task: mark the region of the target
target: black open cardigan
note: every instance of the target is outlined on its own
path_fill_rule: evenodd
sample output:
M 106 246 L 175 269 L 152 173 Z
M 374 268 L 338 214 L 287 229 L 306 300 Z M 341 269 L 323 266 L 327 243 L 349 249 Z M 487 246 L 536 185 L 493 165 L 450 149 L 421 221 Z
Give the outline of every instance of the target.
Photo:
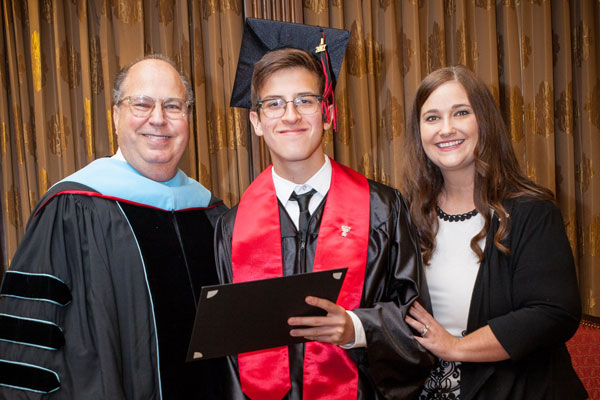
M 572 367 L 565 343 L 577 330 L 581 312 L 581 307 L 574 261 L 560 211 L 552 202 L 528 198 L 520 198 L 504 202 L 511 222 L 510 234 L 504 243 L 511 250 L 508 256 L 498 250 L 492 241 L 500 224 L 495 214 L 487 237 L 483 260 L 473 290 L 467 327 L 468 333 L 488 324 L 511 358 L 507 361 L 488 363 L 462 363 L 461 396 L 463 400 L 518 399 L 587 399 L 586 391 Z

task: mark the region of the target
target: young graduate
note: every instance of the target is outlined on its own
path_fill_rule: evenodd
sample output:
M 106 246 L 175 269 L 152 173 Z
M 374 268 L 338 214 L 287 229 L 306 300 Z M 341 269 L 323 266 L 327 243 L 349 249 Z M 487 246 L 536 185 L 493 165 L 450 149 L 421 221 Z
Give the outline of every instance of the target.
M 323 131 L 335 125 L 334 83 L 340 70 L 349 32 L 288 23 L 247 19 L 231 105 L 251 108 L 250 119 L 256 134 L 265 138 L 273 164 L 257 177 L 244 194 L 239 204 L 218 221 L 216 231 L 217 270 L 223 283 L 247 281 L 345 267 L 349 268 L 337 303 L 308 296 L 307 303 L 325 311 L 328 315 L 320 317 L 293 317 L 288 320 L 292 336 L 310 339 L 307 343 L 241 354 L 228 358 L 231 379 L 229 399 L 276 399 L 409 399 L 418 394 L 433 362 L 432 357 L 413 339 L 413 333 L 404 321 L 404 315 L 416 299 L 429 308 L 430 301 L 423 278 L 418 243 L 411 227 L 406 205 L 398 191 L 367 179 L 358 173 L 335 162 L 325 155 L 322 144 Z

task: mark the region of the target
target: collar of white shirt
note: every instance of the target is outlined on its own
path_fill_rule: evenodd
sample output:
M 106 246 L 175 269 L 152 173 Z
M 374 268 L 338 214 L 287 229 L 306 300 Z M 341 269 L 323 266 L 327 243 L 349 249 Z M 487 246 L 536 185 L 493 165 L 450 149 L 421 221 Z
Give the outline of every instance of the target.
M 113 158 L 122 161 L 126 162 L 126 161 L 119 147 L 117 150 L 117 152 L 111 157 Z
M 324 165 L 310 178 L 303 184 L 297 184 L 281 177 L 272 168 L 272 175 L 277 197 L 284 206 L 290 217 L 298 229 L 299 212 L 299 208 L 296 201 L 289 201 L 289 198 L 294 190 L 297 194 L 303 194 L 315 188 L 316 192 L 311 198 L 309 205 L 309 211 L 311 214 L 314 212 L 328 192 L 331 183 L 332 169 L 331 163 L 328 156 L 324 156 Z

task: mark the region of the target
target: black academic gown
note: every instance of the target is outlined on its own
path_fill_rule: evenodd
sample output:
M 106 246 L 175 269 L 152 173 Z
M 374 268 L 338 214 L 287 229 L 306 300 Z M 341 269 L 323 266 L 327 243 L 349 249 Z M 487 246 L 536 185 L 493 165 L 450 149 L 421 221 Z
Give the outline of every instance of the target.
M 413 333 L 404 321 L 409 307 L 417 299 L 430 310 L 430 301 L 421 265 L 420 254 L 416 236 L 410 225 L 408 210 L 399 192 L 379 183 L 369 181 L 371 206 L 369 239 L 366 272 L 360 308 L 353 310 L 362 322 L 367 337 L 367 348 L 347 350 L 357 365 L 359 377 L 357 399 L 413 399 L 418 393 L 435 359 L 414 340 Z M 288 275 L 312 271 L 320 223 L 327 198 L 325 198 L 310 218 L 306 248 L 301 250 L 298 232 L 283 206 L 279 204 L 283 260 L 283 274 Z M 237 207 L 223 215 L 218 221 L 215 234 L 217 269 L 222 283 L 232 282 L 231 245 Z M 285 399 L 292 400 L 302 400 L 303 344 L 289 346 L 290 372 L 292 388 Z M 239 400 L 246 398 L 241 391 L 236 356 L 228 357 L 228 394 L 224 398 Z
M 213 224 L 225 208 L 220 201 L 212 198 L 209 208 L 184 211 L 169 211 L 88 195 L 94 191 L 78 183 L 66 182 L 57 185 L 41 200 L 28 224 L 27 232 L 3 281 L 0 305 L 0 399 L 67 399 L 74 400 L 223 399 L 219 383 L 224 359 L 185 362 L 200 286 L 217 283 L 213 254 Z M 66 190 L 84 191 L 89 194 L 69 194 L 53 195 Z

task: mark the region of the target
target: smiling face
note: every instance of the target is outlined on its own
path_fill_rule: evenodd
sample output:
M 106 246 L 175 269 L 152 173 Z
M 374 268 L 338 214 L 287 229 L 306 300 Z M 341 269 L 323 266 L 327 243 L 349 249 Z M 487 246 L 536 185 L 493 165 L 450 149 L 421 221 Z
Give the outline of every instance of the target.
M 133 114 L 128 102 L 126 101 L 113 107 L 113 118 L 118 139 L 118 143 L 124 157 L 131 166 L 147 178 L 159 181 L 168 181 L 176 174 L 179 162 L 187 146 L 189 133 L 187 116 L 177 119 L 166 119 L 159 102 L 156 104 L 151 114 L 144 118 L 137 117 Z M 141 95 L 147 96 L 157 99 L 176 98 L 186 100 L 186 89 L 177 72 L 173 67 L 164 61 L 155 59 L 150 59 L 139 62 L 131 67 L 123 83 L 122 97 Z
M 291 177 L 289 171 L 302 171 L 302 176 L 308 178 L 318 171 L 324 161 L 324 154 L 322 146 L 323 131 L 330 128 L 331 122 L 323 122 L 321 107 L 314 114 L 302 115 L 297 112 L 292 101 L 286 104 L 285 114 L 278 118 L 267 118 L 261 110 L 250 111 L 250 118 L 256 134 L 263 137 L 270 151 L 271 158 L 276 172 L 286 179 L 296 181 L 297 174 Z M 318 77 L 307 69 L 300 67 L 280 69 L 268 77 L 258 91 L 258 96 L 260 100 L 278 98 L 290 101 L 301 95 L 309 94 L 314 95 L 319 95 L 319 88 Z
M 424 151 L 431 162 L 438 166 L 446 180 L 452 174 L 459 174 L 473 181 L 474 177 L 474 153 L 478 142 L 479 130 L 477 120 L 464 87 L 457 81 L 449 81 L 436 88 L 423 104 L 421 108 L 419 123 L 421 139 Z

